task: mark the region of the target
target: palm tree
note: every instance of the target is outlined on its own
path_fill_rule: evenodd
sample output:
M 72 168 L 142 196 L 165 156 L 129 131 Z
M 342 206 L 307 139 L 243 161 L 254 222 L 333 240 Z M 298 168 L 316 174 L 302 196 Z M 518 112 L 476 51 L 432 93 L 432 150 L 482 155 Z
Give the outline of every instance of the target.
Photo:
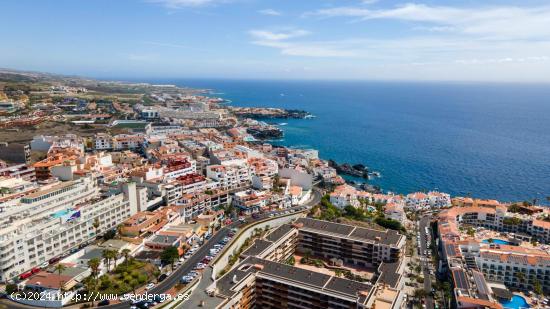
M 114 264 L 113 269 L 116 269 L 117 263 L 117 259 L 119 259 L 121 255 L 120 254 L 118 251 L 114 250 L 112 252 L 112 256 Z
M 111 250 L 104 250 L 102 253 L 102 257 L 105 261 L 105 263 L 107 266 L 107 271 L 109 271 L 110 265 L 111 254 L 110 253 Z
M 127 267 L 128 264 L 128 261 L 131 251 L 132 250 L 125 248 L 127 249 L 123 249 L 121 253 L 124 258 L 124 261 Z
M 97 276 L 99 273 L 99 267 L 101 263 L 100 259 L 98 258 L 93 258 L 89 260 L 87 264 L 90 269 L 91 269 L 93 278 L 97 278 Z
M 84 282 L 87 291 L 90 296 L 91 297 L 87 297 L 91 302 L 91 307 L 94 307 L 94 300 L 95 298 L 93 294 L 96 291 L 97 287 L 97 280 L 91 275 L 85 279 Z
M 95 235 L 97 239 L 97 237 L 99 232 L 100 223 L 99 220 L 100 219 L 96 217 L 92 225 L 93 225 L 95 231 Z
M 61 278 L 61 274 L 66 268 L 66 266 L 60 263 L 58 263 L 54 268 L 57 273 L 58 273 L 58 277 L 59 279 Z M 59 289 L 62 293 L 63 292 L 63 288 L 64 282 L 63 283 L 60 279 L 59 284 Z

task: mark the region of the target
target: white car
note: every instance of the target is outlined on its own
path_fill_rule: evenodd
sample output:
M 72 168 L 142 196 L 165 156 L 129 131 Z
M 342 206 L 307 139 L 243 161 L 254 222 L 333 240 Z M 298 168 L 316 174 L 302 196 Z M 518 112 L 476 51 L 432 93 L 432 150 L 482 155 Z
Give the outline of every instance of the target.
M 149 290 L 153 288 L 155 286 L 154 283 L 149 283 L 146 287 L 147 290 Z

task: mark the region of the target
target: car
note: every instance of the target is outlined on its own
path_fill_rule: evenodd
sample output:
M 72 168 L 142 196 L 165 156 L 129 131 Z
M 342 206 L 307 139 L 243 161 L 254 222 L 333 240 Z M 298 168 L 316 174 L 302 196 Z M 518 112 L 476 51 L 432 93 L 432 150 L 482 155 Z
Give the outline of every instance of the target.
M 155 286 L 154 283 L 149 283 L 148 285 L 147 283 L 146 289 L 149 290 L 153 288 Z
M 184 276 L 181 278 L 181 282 L 184 283 L 190 283 L 194 278 L 190 276 Z
M 106 299 L 101 301 L 97 304 L 98 307 L 105 306 L 109 305 L 110 303 L 110 301 Z
M 275 214 L 271 213 L 270 212 L 269 217 L 274 217 L 274 215 Z
M 140 309 L 145 309 L 149 308 L 149 304 L 145 301 L 140 301 L 136 303 L 135 302 L 135 306 Z
M 204 259 L 209 260 L 209 261 L 213 259 L 213 257 L 209 255 L 208 255 L 204 257 Z
M 167 298 L 160 296 L 162 295 L 155 295 L 153 299 L 156 303 L 163 303 L 166 299 Z
M 194 269 L 199 270 L 201 270 L 205 268 L 206 266 L 205 264 L 201 263 L 197 263 Z
M 193 278 L 197 276 L 198 276 L 198 272 L 194 271 L 190 271 L 188 275 L 193 277 Z
M 164 280 L 168 277 L 168 274 L 161 274 L 158 278 L 158 280 L 157 278 L 158 282 L 162 282 Z
M 186 259 L 190 258 L 192 254 L 188 253 L 187 252 L 184 256 L 184 259 Z
M 225 237 L 224 236 L 223 241 L 228 242 L 230 241 L 230 238 L 229 237 Z
M 136 309 L 138 308 L 134 305 L 130 306 L 130 309 Z

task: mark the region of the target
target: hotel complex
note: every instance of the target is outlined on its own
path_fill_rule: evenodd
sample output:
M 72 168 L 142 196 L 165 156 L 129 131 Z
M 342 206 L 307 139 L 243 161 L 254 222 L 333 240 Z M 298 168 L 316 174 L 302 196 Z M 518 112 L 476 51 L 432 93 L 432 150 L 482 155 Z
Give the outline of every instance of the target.
M 545 244 L 549 241 L 548 234 L 550 226 L 548 210 L 539 207 L 503 204 L 493 200 L 476 200 L 468 198 L 457 198 L 453 200 L 454 207 L 442 211 L 438 216 L 437 228 L 438 226 L 439 247 L 441 251 L 440 273 L 449 273 L 454 284 L 454 297 L 459 308 L 468 308 L 476 304 L 499 309 L 498 298 L 509 298 L 509 292 L 504 293 L 507 289 L 529 291 L 533 291 L 537 285 L 545 292 L 550 291 L 550 255 Z

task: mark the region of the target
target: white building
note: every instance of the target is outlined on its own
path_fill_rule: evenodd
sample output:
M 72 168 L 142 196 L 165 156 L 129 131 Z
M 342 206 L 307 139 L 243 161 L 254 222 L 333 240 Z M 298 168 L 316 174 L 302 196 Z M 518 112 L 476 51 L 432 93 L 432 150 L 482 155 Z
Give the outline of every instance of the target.
M 251 178 L 249 167 L 245 164 L 239 165 L 213 165 L 207 166 L 207 177 L 219 183 L 219 189 L 229 190 L 239 188 L 250 184 Z
M 101 233 L 114 228 L 124 220 L 137 212 L 137 205 L 135 201 L 135 184 L 127 184 L 127 194 L 122 193 L 105 197 L 101 197 L 92 180 L 88 178 L 83 178 L 76 181 L 60 183 L 22 197 L 17 205 L 13 205 L 4 210 L 0 218 L 0 273 L 0 280 L 6 282 L 36 267 L 53 260 L 72 249 L 95 238 L 97 233 Z M 93 225 L 96 220 L 100 223 L 97 232 Z

